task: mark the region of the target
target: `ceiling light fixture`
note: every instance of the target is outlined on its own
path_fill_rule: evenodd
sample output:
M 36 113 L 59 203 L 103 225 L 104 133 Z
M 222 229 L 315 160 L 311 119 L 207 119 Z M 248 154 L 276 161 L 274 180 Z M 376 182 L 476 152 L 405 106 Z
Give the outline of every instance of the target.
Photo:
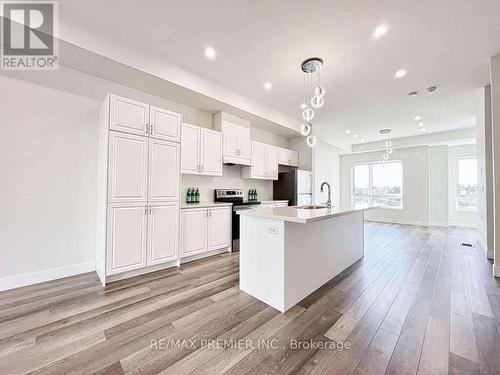
M 354 138 L 359 138 L 359 135 L 358 134 L 354 134 L 353 137 Z
M 427 90 L 429 93 L 433 93 L 437 90 L 437 86 L 430 86 L 432 87 L 428 87 Z
M 383 24 L 380 24 L 382 25 L 377 26 L 373 33 L 373 37 L 376 39 L 378 39 L 385 35 L 388 31 L 389 29 L 387 25 Z
M 418 91 L 411 91 L 413 92 L 409 92 L 408 95 L 410 96 L 414 96 L 418 95 Z
M 414 119 L 416 121 L 420 121 L 421 120 L 421 116 L 415 116 Z
M 424 127 L 422 128 L 421 129 L 422 132 L 426 132 L 426 128 Z
M 270 90 L 272 88 L 272 84 L 269 82 L 265 82 L 263 85 L 266 90 Z
M 407 75 L 407 71 L 403 69 L 398 70 L 395 74 L 394 77 L 399 79 L 400 78 L 401 78 Z
M 381 164 L 382 163 L 383 163 L 388 160 L 389 160 L 390 156 L 393 152 L 392 143 L 391 141 L 387 139 L 385 143 L 386 151 L 382 156 Z M 388 134 L 390 134 L 392 130 L 388 128 L 384 129 L 379 130 L 379 132 L 382 136 L 387 138 Z
M 214 60 L 216 56 L 216 52 L 214 48 L 210 47 L 207 47 L 205 50 L 205 55 L 208 59 L 213 60 Z
M 422 122 L 421 122 L 417 125 L 422 128 L 423 126 L 424 128 L 424 123 Z
M 302 116 L 304 122 L 301 127 L 301 134 L 307 137 L 306 140 L 307 145 L 312 148 L 316 146 L 316 138 L 314 135 L 310 135 L 312 128 L 311 122 L 315 117 L 315 113 L 314 109 L 322 108 L 325 102 L 325 88 L 321 86 L 320 75 L 320 71 L 323 65 L 323 60 L 318 57 L 312 57 L 303 61 L 301 65 L 301 70 L 303 71 L 304 83 L 304 96 L 305 102 L 301 104 Z
M 351 130 L 346 130 L 346 132 L 345 130 L 346 134 L 351 134 Z

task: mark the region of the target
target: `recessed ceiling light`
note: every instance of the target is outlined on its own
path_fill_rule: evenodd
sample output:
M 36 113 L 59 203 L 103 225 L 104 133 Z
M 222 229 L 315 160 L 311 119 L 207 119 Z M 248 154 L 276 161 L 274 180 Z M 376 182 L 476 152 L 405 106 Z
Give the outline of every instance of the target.
M 414 119 L 416 121 L 420 121 L 421 120 L 421 116 L 415 116 Z
M 361 138 L 360 141 L 363 142 L 366 140 L 363 138 Z
M 424 123 L 422 122 L 421 122 L 417 125 L 422 128 L 423 126 L 424 128 Z
M 401 69 L 397 71 L 394 76 L 396 78 L 401 78 L 407 75 L 407 71 L 403 69 Z
M 347 130 L 345 131 L 347 134 L 351 134 L 351 130 Z
M 354 134 L 353 136 L 354 138 L 358 138 L 360 136 L 358 134 Z
M 302 103 L 300 106 L 300 109 L 305 109 L 307 107 L 306 103 Z
M 373 33 L 373 37 L 376 39 L 378 39 L 385 35 L 389 29 L 387 25 L 383 24 L 377 26 Z
M 426 128 L 424 127 L 420 129 L 422 132 L 426 132 Z
M 212 60 L 215 59 L 216 55 L 216 53 L 215 49 L 211 47 L 207 47 L 205 50 L 205 55 L 208 59 Z
M 272 84 L 269 82 L 265 82 L 264 85 L 263 85 L 266 90 L 270 90 L 272 88 Z

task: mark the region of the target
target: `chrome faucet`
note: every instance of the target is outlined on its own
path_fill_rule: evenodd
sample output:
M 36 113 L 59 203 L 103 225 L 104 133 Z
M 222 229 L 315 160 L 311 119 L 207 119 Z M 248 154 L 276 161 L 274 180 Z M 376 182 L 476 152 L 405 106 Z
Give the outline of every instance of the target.
M 328 198 L 326 202 L 324 204 L 328 207 L 326 208 L 330 208 L 332 207 L 331 196 L 331 188 L 328 182 L 324 181 L 321 185 L 320 191 L 323 193 L 325 184 L 328 188 Z

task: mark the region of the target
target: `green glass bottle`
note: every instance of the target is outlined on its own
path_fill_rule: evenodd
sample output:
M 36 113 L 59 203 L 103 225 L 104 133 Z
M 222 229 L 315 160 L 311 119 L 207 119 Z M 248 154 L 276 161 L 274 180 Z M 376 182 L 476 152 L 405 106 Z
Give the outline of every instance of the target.
M 198 188 L 196 188 L 195 194 L 195 198 L 194 202 L 196 203 L 200 203 L 200 193 Z
M 254 189 L 254 201 L 257 201 L 258 200 L 257 191 L 258 190 Z
M 187 191 L 187 196 L 186 201 L 187 203 L 191 203 L 192 201 L 192 189 L 189 187 Z

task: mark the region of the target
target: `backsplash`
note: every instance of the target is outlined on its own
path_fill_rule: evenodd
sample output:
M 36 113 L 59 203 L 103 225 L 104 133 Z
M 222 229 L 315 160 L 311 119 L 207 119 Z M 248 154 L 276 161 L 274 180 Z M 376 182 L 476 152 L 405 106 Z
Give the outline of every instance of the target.
M 200 202 L 209 202 L 214 200 L 214 189 L 244 189 L 244 193 L 245 199 L 247 199 L 248 189 L 256 189 L 257 191 L 259 200 L 271 200 L 273 197 L 273 181 L 248 179 L 241 179 L 241 166 L 229 166 L 223 165 L 223 176 L 219 177 L 182 174 L 181 182 L 181 200 L 185 200 L 186 192 L 188 187 L 195 187 L 200 189 Z

